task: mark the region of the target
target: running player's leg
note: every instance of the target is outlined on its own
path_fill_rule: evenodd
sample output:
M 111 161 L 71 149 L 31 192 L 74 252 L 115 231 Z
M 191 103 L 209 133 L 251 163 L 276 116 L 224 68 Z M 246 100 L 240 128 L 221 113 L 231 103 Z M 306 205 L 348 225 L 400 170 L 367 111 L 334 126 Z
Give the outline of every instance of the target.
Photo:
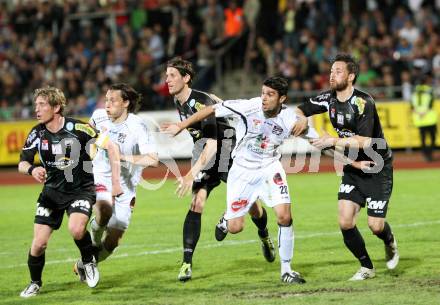
M 267 213 L 265 208 L 260 205 L 258 201 L 253 205 L 249 211 L 252 220 L 258 229 L 258 235 L 261 241 L 262 251 L 265 258 L 268 262 L 274 262 L 276 255 L 274 243 L 270 237 L 269 232 L 267 228 Z
M 358 260 L 361 266 L 361 267 L 350 280 L 362 280 L 374 277 L 375 275 L 375 270 L 366 248 L 364 240 L 358 229 L 357 230 L 356 222 L 360 209 L 360 205 L 350 200 L 338 200 L 339 212 L 339 224 L 343 237 L 344 243 L 350 251 Z
M 109 221 L 107 228 L 105 232 L 105 236 L 101 247 L 97 255 L 97 261 L 100 262 L 104 261 L 107 257 L 111 255 L 119 245 L 121 239 L 124 233 L 128 228 L 131 218 L 134 206 L 135 206 L 135 192 L 124 188 L 124 194 L 116 198 L 114 204 L 112 217 Z
M 42 274 L 45 263 L 45 251 L 46 249 L 53 230 L 57 230 L 61 225 L 64 213 L 64 210 L 58 210 L 49 208 L 50 204 L 50 198 L 47 197 L 47 193 L 44 188 L 38 199 L 38 204 L 34 221 L 34 234 L 31 247 L 28 254 L 28 266 L 31 278 L 31 282 L 20 294 L 20 296 L 26 298 L 36 296 L 39 292 L 42 285 Z
M 343 237 L 344 243 L 353 255 L 357 258 L 360 263 L 361 267 L 349 280 L 362 280 L 374 277 L 375 275 L 375 270 L 366 248 L 364 240 L 356 225 L 358 215 L 362 206 L 364 208 L 366 199 L 361 188 L 366 182 L 360 174 L 349 172 L 344 172 L 338 193 L 338 219 L 341 232 Z
M 97 268 L 91 237 L 89 232 L 86 228 L 92 211 L 92 205 L 95 200 L 95 194 L 87 194 L 85 193 L 78 197 L 67 207 L 67 213 L 69 217 L 68 229 L 76 244 L 81 254 L 81 261 L 83 265 L 87 283 L 89 287 L 95 287 L 99 281 L 99 272 Z
M 195 188 L 193 185 L 193 196 L 190 208 L 187 213 L 184 221 L 183 230 L 183 261 L 178 277 L 179 281 L 185 281 L 191 279 L 192 275 L 192 261 L 193 255 L 199 239 L 201 230 L 201 217 L 207 197 L 207 190 L 204 188 Z
M 277 222 L 279 227 L 278 232 L 278 243 L 281 268 L 281 281 L 288 283 L 296 283 L 301 284 L 306 282 L 297 271 L 292 270 L 291 265 L 293 256 L 294 248 L 294 232 L 292 223 L 291 210 L 291 205 L 289 201 L 289 203 L 276 204 L 273 208 L 277 218 Z
M 34 223 L 34 235 L 32 243 L 31 248 L 28 254 L 28 266 L 30 274 L 31 280 L 30 284 L 21 292 L 20 296 L 26 298 L 34 296 L 38 294 L 40 289 L 42 285 L 42 273 L 45 263 L 45 250 L 53 230 L 50 226 L 41 224 Z
M 95 175 L 96 201 L 94 205 L 93 210 L 95 215 L 91 218 L 90 223 L 91 234 L 92 240 L 93 245 L 99 248 L 101 247 L 103 234 L 112 215 L 113 208 L 112 206 L 111 181 L 109 177 L 100 177 L 99 175 Z
M 366 183 L 363 191 L 368 193 L 367 202 L 368 225 L 373 234 L 374 234 L 384 242 L 386 264 L 388 269 L 395 269 L 399 261 L 399 255 L 397 247 L 397 242 L 389 224 L 386 219 L 387 210 L 392 191 L 393 183 L 393 170 L 391 161 L 386 161 L 382 170 Z

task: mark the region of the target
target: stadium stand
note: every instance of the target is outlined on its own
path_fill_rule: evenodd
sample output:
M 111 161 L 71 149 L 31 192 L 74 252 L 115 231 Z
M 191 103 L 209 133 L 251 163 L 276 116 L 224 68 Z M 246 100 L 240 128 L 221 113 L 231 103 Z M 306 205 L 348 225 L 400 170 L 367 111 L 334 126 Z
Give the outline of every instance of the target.
M 143 110 L 167 109 L 172 105 L 162 75 L 162 63 L 178 54 L 195 63 L 199 71 L 196 88 L 207 89 L 222 76 L 216 64 L 231 70 L 238 69 L 263 77 L 267 75 L 282 75 L 290 81 L 290 95 L 294 102 L 327 86 L 329 66 L 328 62 L 339 50 L 353 53 L 362 62 L 358 86 L 367 88 L 377 98 L 407 98 L 412 86 L 423 73 L 432 73 L 435 89 L 440 83 L 440 26 L 438 1 L 334 1 L 256 0 L 234 1 L 206 0 L 144 0 L 87 1 L 25 0 L 0 2 L 0 120 L 26 119 L 32 116 L 32 91 L 44 85 L 55 85 L 65 92 L 69 101 L 68 115 L 90 115 L 95 108 L 103 105 L 103 93 L 110 83 L 125 80 L 144 95 Z M 237 18 L 240 22 L 230 23 Z M 224 49 L 229 42 L 232 46 Z

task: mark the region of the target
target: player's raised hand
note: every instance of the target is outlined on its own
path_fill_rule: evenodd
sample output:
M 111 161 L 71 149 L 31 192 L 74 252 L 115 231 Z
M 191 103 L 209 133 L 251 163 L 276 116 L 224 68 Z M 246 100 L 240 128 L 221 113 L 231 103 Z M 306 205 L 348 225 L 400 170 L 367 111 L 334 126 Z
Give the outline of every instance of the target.
M 40 183 L 44 183 L 46 179 L 47 175 L 46 174 L 46 170 L 44 167 L 38 166 L 39 167 L 35 167 L 32 171 L 32 175 L 34 179 Z
M 177 178 L 176 184 L 178 184 L 178 187 L 177 187 L 175 192 L 179 198 L 182 198 L 183 197 L 192 189 L 193 181 L 194 180 L 192 176 L 191 172 L 186 175 L 182 177 Z
M 293 126 L 291 134 L 294 136 L 298 136 L 302 135 L 307 129 L 308 127 L 308 121 L 306 117 L 302 116 L 297 116 L 297 120 L 294 126 Z
M 313 146 L 319 149 L 323 149 L 334 146 L 336 142 L 337 138 L 333 137 L 325 131 L 323 131 L 323 135 L 320 137 L 316 139 L 311 139 L 310 142 Z
M 175 136 L 179 134 L 182 130 L 179 125 L 178 123 L 174 123 L 166 122 L 167 123 L 162 123 L 160 127 L 161 132 Z

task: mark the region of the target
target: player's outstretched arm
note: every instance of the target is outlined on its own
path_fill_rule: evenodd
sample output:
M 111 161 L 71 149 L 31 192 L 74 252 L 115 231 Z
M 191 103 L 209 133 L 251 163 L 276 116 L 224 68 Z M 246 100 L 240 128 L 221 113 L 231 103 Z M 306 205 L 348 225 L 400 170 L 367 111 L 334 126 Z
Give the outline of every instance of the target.
M 186 175 L 178 179 L 179 184 L 176 190 L 178 197 L 183 197 L 191 190 L 193 182 L 195 178 L 206 166 L 211 160 L 215 155 L 217 151 L 217 139 L 208 139 L 201 154 L 199 158 Z
M 194 114 L 185 120 L 181 122 L 175 124 L 163 125 L 162 130 L 164 132 L 172 135 L 175 136 L 181 132 L 182 130 L 187 128 L 192 125 L 205 119 L 216 112 L 213 106 L 207 106 Z
M 133 164 L 142 166 L 143 167 L 158 167 L 159 163 L 159 158 L 157 154 L 158 153 L 148 153 L 150 154 L 134 155 L 121 155 L 121 160 L 124 161 L 129 162 Z
M 103 148 L 107 150 L 112 174 L 112 196 L 118 196 L 122 194 L 123 193 L 122 188 L 120 184 L 120 157 L 119 146 L 111 141 L 112 140 L 108 140 Z

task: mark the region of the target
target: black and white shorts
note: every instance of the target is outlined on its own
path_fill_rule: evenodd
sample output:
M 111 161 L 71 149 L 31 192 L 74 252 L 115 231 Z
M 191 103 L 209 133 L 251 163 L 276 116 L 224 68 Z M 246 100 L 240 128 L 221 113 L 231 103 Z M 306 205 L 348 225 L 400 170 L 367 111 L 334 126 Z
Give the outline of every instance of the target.
M 388 203 L 391 196 L 393 185 L 393 172 L 392 159 L 390 159 L 385 161 L 383 169 L 379 173 L 373 174 L 366 174 L 359 170 L 355 170 L 351 168 L 344 168 L 344 174 L 339 189 L 338 196 L 338 200 L 349 200 L 358 204 L 362 207 L 367 207 L 367 213 L 369 216 L 376 217 L 385 218 L 387 213 Z
M 34 223 L 47 225 L 56 231 L 61 226 L 63 218 L 65 212 L 69 215 L 73 213 L 81 213 L 90 217 L 92 213 L 92 208 L 96 200 L 96 194 L 93 190 L 89 191 L 81 191 L 76 194 L 67 194 L 48 188 L 44 188 L 40 194 L 38 200 Z

